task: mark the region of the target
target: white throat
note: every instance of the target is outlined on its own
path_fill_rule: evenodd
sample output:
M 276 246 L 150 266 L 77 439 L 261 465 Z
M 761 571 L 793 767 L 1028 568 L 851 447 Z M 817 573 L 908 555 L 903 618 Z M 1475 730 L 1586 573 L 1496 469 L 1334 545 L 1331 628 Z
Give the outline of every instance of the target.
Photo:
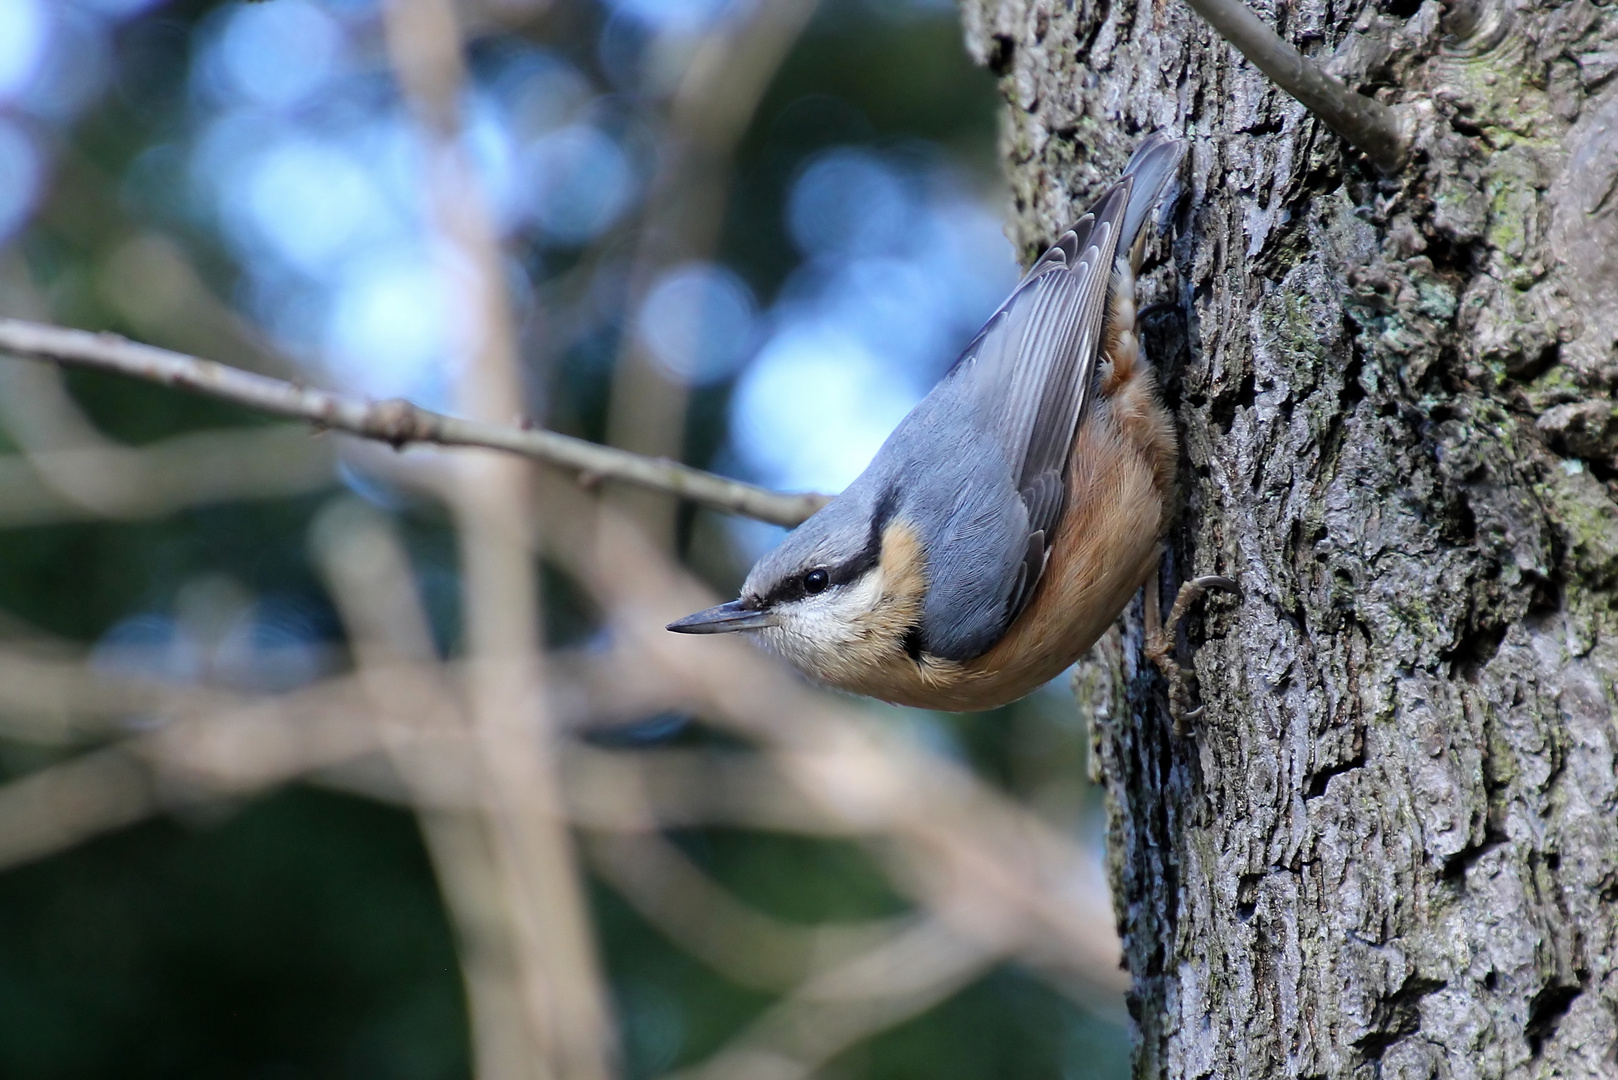
M 874 567 L 857 579 L 815 596 L 808 596 L 778 605 L 773 609 L 777 624 L 758 630 L 757 635 L 763 645 L 808 674 L 830 681 L 838 681 L 835 674 L 851 665 L 860 666 L 860 647 L 872 648 L 870 615 L 883 598 L 883 575 L 879 567 Z

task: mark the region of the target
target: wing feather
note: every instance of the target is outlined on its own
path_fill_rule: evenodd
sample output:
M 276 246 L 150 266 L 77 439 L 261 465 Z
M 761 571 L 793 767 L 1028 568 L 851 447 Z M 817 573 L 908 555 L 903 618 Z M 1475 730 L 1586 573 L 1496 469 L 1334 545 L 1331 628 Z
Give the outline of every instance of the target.
M 1127 176 L 1108 190 L 1097 204 L 1047 250 L 966 351 L 960 362 L 978 406 L 977 412 L 1004 453 L 1029 516 L 1030 549 L 1007 599 L 1009 619 L 1025 606 L 1043 570 L 1047 547 L 1065 506 L 1065 470 L 1074 435 L 1090 395 L 1105 317 L 1107 293 L 1132 181 Z
M 941 489 L 917 497 L 936 499 L 927 522 L 930 585 L 919 636 L 924 650 L 951 659 L 968 659 L 987 650 L 1030 601 L 1044 573 L 1067 501 L 1068 466 L 1074 439 L 1096 386 L 1096 373 L 1116 259 L 1132 256 L 1131 246 L 1177 170 L 1184 144 L 1158 133 L 1144 139 L 1120 179 L 1038 259 L 1007 300 L 970 343 L 944 381 L 905 423 L 954 426 L 954 434 L 907 440 L 893 439 L 883 450 L 958 448 L 969 457 L 947 462 L 916 460 L 902 466 L 938 479 Z M 998 487 L 985 494 L 982 483 Z

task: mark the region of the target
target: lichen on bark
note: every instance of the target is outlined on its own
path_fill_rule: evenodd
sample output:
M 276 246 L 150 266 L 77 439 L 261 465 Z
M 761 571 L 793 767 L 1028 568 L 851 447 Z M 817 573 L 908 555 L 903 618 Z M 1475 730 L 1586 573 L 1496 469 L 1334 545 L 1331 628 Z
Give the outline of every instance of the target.
M 1014 241 L 1031 256 L 1115 173 L 1142 132 L 1165 126 L 1190 138 L 1186 181 L 1146 285 L 1170 305 L 1147 334 L 1182 428 L 1184 503 L 1166 560 L 1171 574 L 1228 573 L 1242 581 L 1241 600 L 1211 599 L 1192 631 L 1204 717 L 1187 739 L 1173 736 L 1161 680 L 1139 664 L 1138 609 L 1113 663 L 1128 699 L 1095 734 L 1110 810 L 1109 861 L 1138 1031 L 1136 1070 L 1141 1077 L 1618 1077 L 1618 611 L 1618 7 L 1540 0 L 1364 4 L 1327 0 L 1254 4 L 1262 17 L 1350 84 L 1410 111 L 1418 131 L 1416 160 L 1400 177 L 1382 178 L 1204 28 L 1179 0 L 965 0 L 968 48 L 1001 76 Z

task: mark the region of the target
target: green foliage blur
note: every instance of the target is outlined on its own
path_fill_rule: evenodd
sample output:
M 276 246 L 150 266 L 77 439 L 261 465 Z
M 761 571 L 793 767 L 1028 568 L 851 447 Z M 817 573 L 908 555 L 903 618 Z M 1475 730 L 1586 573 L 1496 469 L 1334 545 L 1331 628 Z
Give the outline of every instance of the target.
M 175 803 L 169 816 L 0 874 L 0 1077 L 33 1080 L 173 1078 L 448 1080 L 469 1075 L 467 1017 L 452 937 L 413 819 L 403 810 L 301 786 L 239 805 Z M 119 333 L 198 352 L 232 339 L 203 327 L 132 318 L 106 287 L 112 259 L 133 237 L 156 233 L 179 245 L 224 308 L 234 304 L 244 267 L 163 157 L 197 106 L 188 88 L 199 28 L 227 4 L 174 0 L 108 25 L 102 87 L 67 124 L 37 126 L 52 154 L 32 219 L 0 252 L 0 312 Z M 337 617 L 305 553 L 309 522 L 335 490 L 301 497 L 189 509 L 157 521 L 54 524 L 0 530 L 0 613 L 45 634 L 102 650 L 175 625 L 228 625 L 245 611 L 271 608 L 303 634 L 319 671 L 339 670 L 343 649 Z M 773 296 L 797 262 L 782 219 L 787 188 L 805 160 L 824 147 L 928 140 L 994 186 L 997 95 L 991 77 L 969 65 L 952 8 L 933 4 L 894 15 L 878 0 L 827 0 L 779 73 L 739 151 L 719 255 L 763 298 Z M 843 1055 L 828 1075 L 875 1080 L 1125 1076 L 1128 1037 L 1116 1023 L 1092 1017 L 1032 974 L 1007 966 L 922 1016 Z M 592 902 L 630 1077 L 650 1077 L 702 1059 L 769 1004 L 768 997 L 730 985 L 667 941 L 605 887 L 592 886 Z M 905 908 L 858 846 L 709 829 L 679 835 L 681 846 L 743 899 L 780 918 L 801 922 L 892 914 Z M 938 739 L 1024 799 L 1053 790 L 1073 828 L 1095 828 L 1090 794 L 1073 788 L 1084 769 L 1085 735 L 1056 694 L 984 717 L 928 719 Z M 188 431 L 265 423 L 229 406 L 108 377 L 73 374 L 67 382 L 79 405 L 108 435 L 137 445 Z M 606 331 L 570 343 L 555 360 L 542 397 L 553 424 L 600 438 L 608 386 L 600 358 L 617 349 L 610 319 Z M 457 644 L 454 539 L 436 512 L 382 495 L 402 521 L 442 646 Z M 513 30 L 596 72 L 605 15 L 587 0 L 561 0 Z M 730 382 L 700 389 L 692 408 L 691 460 L 708 465 L 718 451 Z M 546 632 L 555 645 L 589 640 L 591 614 L 553 574 Z M 65 759 L 71 751 L 0 739 L 0 775 L 11 780 Z M 569 255 L 533 259 L 534 288 L 569 269 Z M 700 731 L 678 723 L 662 740 L 703 742 Z M 174 678 L 206 678 L 205 657 Z

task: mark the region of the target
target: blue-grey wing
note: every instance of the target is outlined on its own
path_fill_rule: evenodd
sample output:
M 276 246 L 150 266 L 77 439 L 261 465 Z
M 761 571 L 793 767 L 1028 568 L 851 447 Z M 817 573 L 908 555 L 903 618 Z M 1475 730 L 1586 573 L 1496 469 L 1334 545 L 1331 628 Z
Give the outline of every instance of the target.
M 972 402 L 972 414 L 1010 469 L 1012 483 L 1027 513 L 1027 535 L 1010 589 L 1004 598 L 1006 623 L 1019 614 L 1039 581 L 1066 502 L 1066 470 L 1073 439 L 1092 390 L 1114 260 L 1132 181 L 1126 178 L 1108 190 L 1096 206 L 1058 239 L 966 350 L 955 373 L 962 396 Z
M 1003 486 L 995 493 L 987 479 L 988 466 L 976 468 L 947 522 L 948 533 L 928 544 L 932 585 L 923 631 L 940 655 L 962 658 L 987 649 L 1028 603 L 1045 569 L 1067 498 L 1067 467 L 1077 429 L 1093 394 L 1115 257 L 1130 246 L 1178 165 L 1183 145 L 1159 134 L 1143 140 L 1119 181 L 1041 256 L 1012 294 L 969 345 L 941 387 L 963 407 L 956 418 L 975 426 L 968 452 L 995 459 Z M 979 595 L 986 579 L 998 589 L 991 609 L 984 609 Z M 972 594 L 972 619 L 963 619 L 961 599 Z M 984 517 L 996 513 L 1001 519 L 992 525 Z M 947 420 L 935 410 L 933 423 Z

